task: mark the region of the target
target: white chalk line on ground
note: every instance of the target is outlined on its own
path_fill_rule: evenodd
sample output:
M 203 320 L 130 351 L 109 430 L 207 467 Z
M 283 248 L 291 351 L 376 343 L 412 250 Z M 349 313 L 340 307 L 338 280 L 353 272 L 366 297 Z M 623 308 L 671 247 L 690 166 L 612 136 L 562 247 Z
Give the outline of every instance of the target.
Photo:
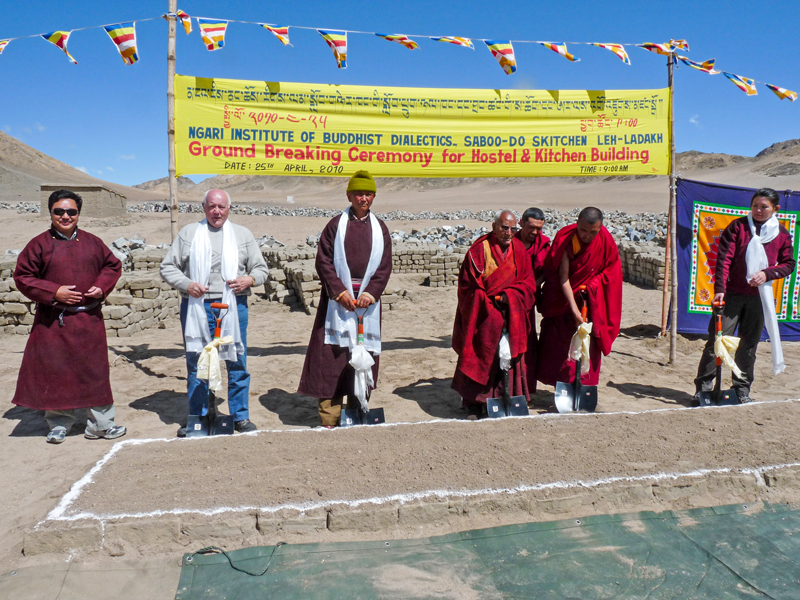
M 301 512 L 338 505 L 358 506 L 365 503 L 378 504 L 397 501 L 402 503 L 430 497 L 466 497 L 496 493 L 514 493 L 552 488 L 591 487 L 622 481 L 645 481 L 649 478 L 663 479 L 700 476 L 708 474 L 730 472 L 732 469 L 704 470 L 674 474 L 662 473 L 631 478 L 621 477 L 593 481 L 559 482 L 507 488 L 461 491 L 434 490 L 366 499 L 350 500 L 336 500 L 317 503 L 286 504 L 273 507 L 244 506 L 240 507 L 221 507 L 214 509 L 174 509 L 141 513 L 123 513 L 103 515 L 85 512 L 72 515 L 66 515 L 68 507 L 77 500 L 84 488 L 92 482 L 94 477 L 109 460 L 126 446 L 132 446 L 158 442 L 192 442 L 215 439 L 211 436 L 192 438 L 158 438 L 125 440 L 115 443 L 111 450 L 102 458 L 62 497 L 58 504 L 36 527 L 49 520 L 66 520 L 93 519 L 104 520 L 122 518 L 139 518 L 175 514 L 195 514 L 212 515 L 227 512 L 240 512 L 258 510 L 265 512 L 275 512 L 285 509 L 297 510 Z M 571 416 L 598 416 L 631 415 L 689 410 L 696 410 L 703 407 L 681 407 L 638 411 L 621 411 L 606 413 L 570 413 Z M 299 429 L 261 430 L 240 435 L 278 434 L 297 433 L 328 434 L 350 429 Z M 413 423 L 407 422 L 381 424 L 377 427 L 388 427 L 450 423 L 460 423 L 471 427 L 476 423 L 460 419 L 440 419 Z M 783 465 L 738 469 L 740 473 L 757 473 L 800 465 L 792 463 Z M 557 418 L 566 416 L 561 414 L 547 413 L 509 419 Z M 800 401 L 800 399 L 779 400 L 754 402 L 747 405 L 791 403 Z M 495 422 L 492 418 L 483 422 Z
M 478 490 L 432 490 L 403 494 L 352 500 L 334 500 L 314 503 L 310 502 L 296 504 L 290 503 L 274 506 L 255 506 L 219 507 L 212 509 L 200 509 L 182 508 L 135 513 L 123 513 L 101 514 L 86 512 L 69 515 L 51 516 L 53 512 L 44 520 L 69 521 L 91 519 L 103 522 L 114 519 L 135 518 L 146 518 L 171 515 L 192 514 L 211 516 L 219 514 L 256 511 L 275 513 L 284 510 L 294 510 L 301 513 L 338 506 L 346 506 L 354 508 L 367 504 L 379 505 L 397 502 L 401 504 L 433 497 L 442 499 L 457 498 L 466 498 L 485 495 L 510 494 L 551 489 L 595 488 L 604 485 L 619 483 L 655 482 L 666 480 L 677 480 L 681 478 L 700 478 L 708 475 L 730 473 L 750 474 L 756 477 L 768 472 L 789 468 L 800 467 L 800 463 L 787 463 L 760 467 L 704 469 L 680 473 L 660 473 L 637 476 L 619 476 L 587 481 L 562 481 L 530 485 L 522 485 L 511 488 L 486 488 Z

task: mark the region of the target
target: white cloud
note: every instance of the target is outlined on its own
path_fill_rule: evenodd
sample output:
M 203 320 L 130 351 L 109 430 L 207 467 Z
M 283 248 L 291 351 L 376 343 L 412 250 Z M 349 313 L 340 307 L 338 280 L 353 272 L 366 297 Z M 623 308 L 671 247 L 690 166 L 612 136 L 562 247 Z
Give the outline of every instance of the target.
M 135 160 L 135 155 L 120 155 L 119 158 L 121 160 Z
M 699 126 L 699 115 L 697 114 L 690 116 L 689 122 L 694 125 Z
M 104 168 L 108 171 L 112 171 L 113 173 L 114 169 L 112 167 L 108 166 Z
M 86 168 L 81 166 L 77 166 L 79 167 L 74 167 L 78 170 L 84 173 L 88 174 L 88 172 Z
M 45 131 L 46 128 L 44 126 L 37 122 L 34 126 L 38 131 Z
M 28 127 L 23 127 L 23 131 L 27 133 L 32 133 L 32 130 Z
M 97 172 L 100 176 L 101 174 L 102 176 L 103 172 L 102 170 L 98 170 Z
M 11 130 L 10 126 L 6 125 L 3 125 L 3 131 L 7 132 L 5 133 L 10 133 L 11 131 Z

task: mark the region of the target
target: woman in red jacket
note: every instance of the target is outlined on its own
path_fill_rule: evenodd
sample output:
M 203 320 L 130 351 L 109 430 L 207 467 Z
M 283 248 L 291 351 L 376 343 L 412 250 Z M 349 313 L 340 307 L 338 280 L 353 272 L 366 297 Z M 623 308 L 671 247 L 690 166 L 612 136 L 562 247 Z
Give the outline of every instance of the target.
M 721 234 L 714 280 L 715 290 L 714 303 L 724 300 L 722 326 L 724 335 L 732 335 L 737 328 L 740 340 L 734 359 L 742 373 L 741 377 L 733 374 L 733 386 L 741 403 L 751 402 L 750 390 L 753 380 L 757 346 L 766 323 L 771 345 L 774 375 L 783 372 L 784 367 L 771 281 L 790 276 L 796 266 L 790 233 L 777 221 L 776 213 L 780 210 L 779 197 L 774 189 L 764 188 L 757 191 L 752 198 L 750 215 L 733 220 Z M 715 320 L 712 316 L 709 326 L 709 339 L 702 354 L 695 383 L 697 392 L 712 390 L 715 370 L 714 340 L 715 336 Z M 695 404 L 700 403 L 695 395 Z

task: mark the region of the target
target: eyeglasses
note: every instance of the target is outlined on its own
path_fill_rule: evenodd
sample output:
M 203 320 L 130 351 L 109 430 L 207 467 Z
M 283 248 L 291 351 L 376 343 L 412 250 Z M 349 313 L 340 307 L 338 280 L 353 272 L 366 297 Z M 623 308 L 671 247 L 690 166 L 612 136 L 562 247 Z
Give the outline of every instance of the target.
M 57 216 L 62 216 L 66 213 L 68 216 L 73 217 L 78 215 L 78 210 L 71 208 L 67 209 L 61 208 L 53 208 L 52 213 Z
M 516 233 L 519 231 L 519 227 L 513 226 L 500 225 L 499 227 L 502 231 L 507 232 Z

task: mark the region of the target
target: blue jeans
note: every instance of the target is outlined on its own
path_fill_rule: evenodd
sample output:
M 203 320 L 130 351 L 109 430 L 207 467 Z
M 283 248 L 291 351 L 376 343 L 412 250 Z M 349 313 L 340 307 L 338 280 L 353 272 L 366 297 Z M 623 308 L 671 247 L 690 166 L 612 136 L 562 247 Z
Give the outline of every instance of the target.
M 249 392 L 250 376 L 246 367 L 247 344 L 248 309 L 246 296 L 236 296 L 237 309 L 242 343 L 245 350 L 244 354 L 238 356 L 236 361 L 226 361 L 228 376 L 228 404 L 230 414 L 234 417 L 234 421 L 249 419 Z M 189 400 L 189 414 L 196 415 L 206 415 L 208 410 L 208 401 L 209 395 L 208 382 L 197 378 L 197 364 L 200 353 L 194 352 L 186 352 L 187 376 L 187 392 Z M 206 300 L 204 304 L 208 320 L 209 329 L 212 336 L 215 328 L 215 321 L 210 308 L 211 300 Z M 182 299 L 180 311 L 181 327 L 185 330 L 188 299 Z

